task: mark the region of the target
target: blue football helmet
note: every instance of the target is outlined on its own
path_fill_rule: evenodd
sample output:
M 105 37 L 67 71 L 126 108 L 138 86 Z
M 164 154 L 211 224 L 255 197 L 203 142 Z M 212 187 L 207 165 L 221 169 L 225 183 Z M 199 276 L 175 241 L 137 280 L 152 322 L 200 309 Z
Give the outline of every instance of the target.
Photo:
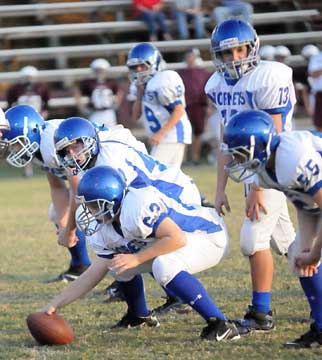
M 72 174 L 75 175 L 81 171 L 86 169 L 91 159 L 97 155 L 99 150 L 97 131 L 93 124 L 89 121 L 80 117 L 72 117 L 64 120 L 55 131 L 54 138 L 54 143 L 59 163 L 68 171 Z M 72 155 L 67 151 L 67 147 L 76 143 L 84 144 L 77 154 Z
M 272 151 L 277 147 L 279 140 L 273 120 L 270 115 L 263 111 L 259 110 L 245 110 L 231 117 L 228 124 L 224 129 L 223 140 L 221 147 L 221 151 L 226 155 L 232 155 L 232 161 L 225 166 L 225 170 L 233 181 L 240 182 L 261 171 L 266 164 Z
M 216 71 L 222 73 L 226 78 L 233 79 L 239 79 L 246 73 L 253 69 L 258 65 L 259 59 L 258 53 L 259 47 L 259 39 L 255 30 L 250 24 L 244 21 L 236 19 L 229 19 L 218 24 L 213 31 L 211 38 L 211 45 L 214 61 Z M 244 46 L 242 45 L 247 45 L 248 49 L 248 54 L 246 58 L 236 61 L 224 61 L 223 53 L 227 50 L 237 47 Z
M 119 214 L 122 201 L 125 195 L 126 189 L 126 184 L 122 175 L 116 170 L 109 166 L 97 166 L 87 171 L 81 179 L 78 185 L 76 200 L 81 204 L 81 210 L 76 212 L 76 220 L 78 227 L 89 237 L 99 230 L 102 225 L 109 223 Z
M 7 142 L 8 146 L 6 152 L 6 161 L 11 165 L 17 167 L 23 167 L 30 163 L 34 157 L 35 153 L 39 150 L 41 138 L 41 134 L 45 126 L 45 122 L 41 115 L 32 107 L 27 105 L 18 105 L 9 109 L 5 112 L 5 116 L 9 124 L 9 128 L 1 130 L 2 132 L 2 141 Z
M 156 47 L 149 43 L 140 43 L 131 49 L 128 55 L 127 66 L 129 69 L 129 77 L 131 82 L 135 81 L 140 84 L 146 83 L 156 72 L 160 71 L 162 58 L 160 52 Z M 147 70 L 139 72 L 137 70 L 137 66 L 143 64 L 147 66 Z

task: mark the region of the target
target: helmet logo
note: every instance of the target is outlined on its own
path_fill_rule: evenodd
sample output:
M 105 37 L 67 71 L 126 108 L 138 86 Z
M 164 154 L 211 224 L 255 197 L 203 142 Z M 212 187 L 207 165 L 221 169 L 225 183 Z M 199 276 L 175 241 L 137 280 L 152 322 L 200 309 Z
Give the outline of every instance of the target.
M 223 40 L 219 42 L 219 46 L 225 48 L 229 48 L 236 47 L 240 45 L 239 40 L 239 39 L 235 37 L 236 38 L 228 38 Z

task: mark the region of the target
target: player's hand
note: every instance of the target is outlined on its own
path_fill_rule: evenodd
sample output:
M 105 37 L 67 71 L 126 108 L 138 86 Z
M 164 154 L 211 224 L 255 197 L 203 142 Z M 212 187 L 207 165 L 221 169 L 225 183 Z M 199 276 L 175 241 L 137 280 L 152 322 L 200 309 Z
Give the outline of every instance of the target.
M 300 274 L 300 276 L 306 277 L 310 277 L 317 273 L 318 271 L 318 267 L 320 263 L 321 252 L 320 251 L 316 253 L 313 249 L 309 250 L 310 249 L 305 249 L 299 255 L 295 257 L 295 265 L 298 270 Z
M 246 217 L 247 217 L 252 221 L 256 219 L 256 220 L 260 220 L 261 214 L 262 213 L 267 214 L 267 209 L 264 202 L 263 191 L 261 190 L 256 190 L 252 189 L 249 193 L 246 199 L 246 206 L 245 211 Z
M 153 147 L 153 145 L 158 145 L 162 139 L 164 135 L 162 132 L 159 131 L 153 135 L 150 139 L 150 143 Z
M 77 244 L 78 240 L 77 236 L 76 235 L 76 230 L 72 230 L 68 231 L 65 229 L 61 228 L 59 231 L 58 238 L 58 244 L 62 246 L 70 248 L 75 246 Z
M 110 263 L 110 270 L 114 271 L 117 274 L 123 273 L 125 271 L 129 269 L 137 267 L 140 263 L 137 255 L 135 254 L 116 254 L 118 255 L 114 255 L 114 256 Z
M 42 312 L 49 314 L 47 315 L 52 315 L 56 312 L 56 308 L 53 306 L 49 304 L 42 309 L 39 311 Z
M 214 206 L 216 210 L 220 216 L 225 216 L 226 214 L 226 212 L 231 212 L 231 209 L 229 203 L 228 198 L 225 192 L 221 192 L 223 193 L 217 193 L 216 196 Z

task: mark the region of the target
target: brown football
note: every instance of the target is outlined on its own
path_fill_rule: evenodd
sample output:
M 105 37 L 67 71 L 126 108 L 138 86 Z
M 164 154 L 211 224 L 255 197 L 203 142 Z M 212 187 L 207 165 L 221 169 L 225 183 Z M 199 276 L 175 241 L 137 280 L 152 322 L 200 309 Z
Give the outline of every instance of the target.
M 31 334 L 38 343 L 42 345 L 61 345 L 70 344 L 74 338 L 73 331 L 69 324 L 63 319 L 64 318 L 56 313 L 49 315 L 44 312 L 34 312 L 29 315 L 26 320 L 29 330 Z

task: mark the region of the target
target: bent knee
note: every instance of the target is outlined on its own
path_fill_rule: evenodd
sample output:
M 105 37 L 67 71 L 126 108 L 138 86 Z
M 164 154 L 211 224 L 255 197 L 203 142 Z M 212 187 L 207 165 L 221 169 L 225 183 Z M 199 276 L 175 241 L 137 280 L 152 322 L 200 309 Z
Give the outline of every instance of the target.
M 180 263 L 177 261 L 173 261 L 175 260 L 170 258 L 172 257 L 168 255 L 158 256 L 153 262 L 152 265 L 152 269 L 153 275 L 155 279 L 161 286 L 165 286 L 180 272 L 184 270 Z

